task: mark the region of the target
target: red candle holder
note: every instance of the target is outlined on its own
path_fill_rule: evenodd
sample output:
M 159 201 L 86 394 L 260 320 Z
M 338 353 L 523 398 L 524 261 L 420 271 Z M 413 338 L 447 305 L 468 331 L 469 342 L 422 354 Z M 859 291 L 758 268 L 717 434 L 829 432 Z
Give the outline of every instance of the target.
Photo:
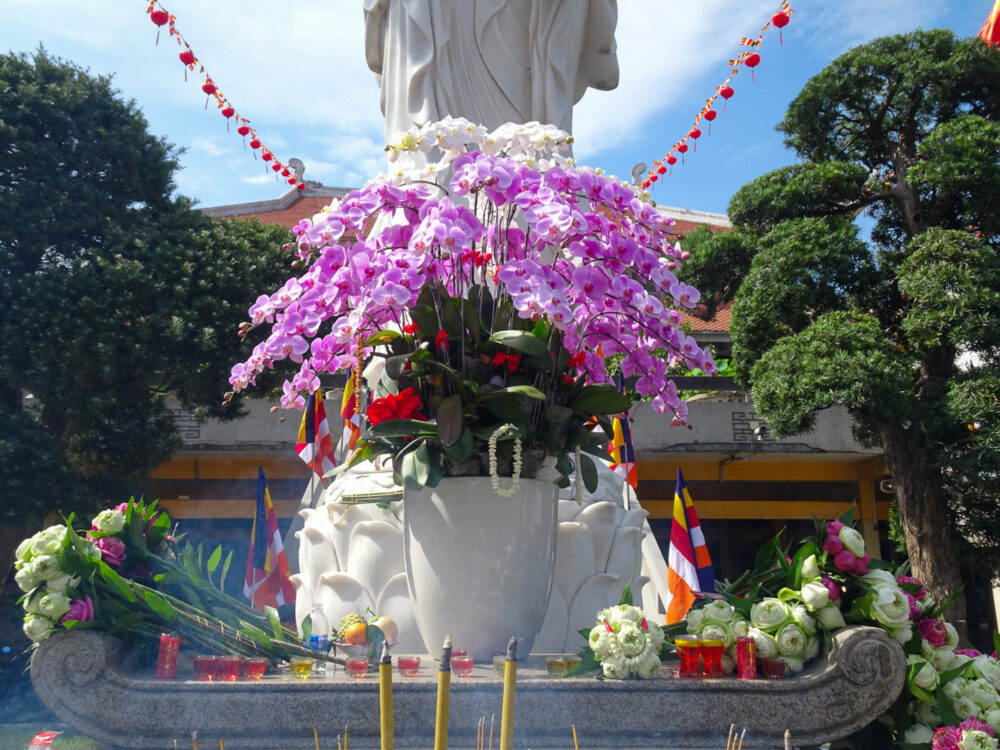
M 701 642 L 699 638 L 692 636 L 678 636 L 673 640 L 680 663 L 678 677 L 688 679 L 699 678 L 701 674 L 700 665 L 700 648 Z
M 707 638 L 709 639 L 701 639 L 699 648 L 702 665 L 702 676 L 712 678 L 721 678 L 723 675 L 722 664 L 722 658 L 725 648 L 725 643 L 724 639 Z
M 756 642 L 753 637 L 745 636 L 737 638 L 737 659 L 738 677 L 741 679 L 757 679 L 757 651 Z
M 161 634 L 158 656 L 156 671 L 156 679 L 174 679 L 176 675 L 177 663 L 181 639 L 180 636 L 169 634 Z

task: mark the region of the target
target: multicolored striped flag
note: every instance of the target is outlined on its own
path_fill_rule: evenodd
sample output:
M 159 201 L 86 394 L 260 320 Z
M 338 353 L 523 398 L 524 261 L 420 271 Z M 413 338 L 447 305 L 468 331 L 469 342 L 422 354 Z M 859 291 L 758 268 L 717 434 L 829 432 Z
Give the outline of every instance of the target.
M 358 399 L 359 395 L 355 389 L 355 374 L 353 370 L 348 373 L 342 401 L 341 415 L 345 422 L 345 430 L 349 431 L 349 438 L 347 444 L 348 450 L 353 451 L 362 433 Z
M 609 445 L 609 452 L 611 459 L 611 469 L 616 473 L 622 476 L 625 481 L 634 488 L 637 488 L 638 482 L 635 458 L 627 414 L 624 418 L 615 417 L 613 421 L 613 438 Z
M 684 482 L 682 472 L 678 468 L 668 561 L 667 582 L 668 590 L 666 603 L 666 623 L 671 624 L 683 620 L 699 593 L 704 592 L 713 593 L 715 582 L 713 568 L 700 523 L 689 492 Z
M 322 390 L 318 388 L 309 398 L 300 428 L 296 448 L 299 457 L 319 475 L 325 487 L 325 474 L 336 467 L 332 439 L 323 401 Z
M 278 607 L 295 601 L 295 588 L 289 579 L 290 571 L 279 530 L 275 510 L 267 486 L 264 471 L 259 466 L 256 510 L 252 530 L 245 580 L 244 593 L 253 606 L 262 610 L 267 606 Z

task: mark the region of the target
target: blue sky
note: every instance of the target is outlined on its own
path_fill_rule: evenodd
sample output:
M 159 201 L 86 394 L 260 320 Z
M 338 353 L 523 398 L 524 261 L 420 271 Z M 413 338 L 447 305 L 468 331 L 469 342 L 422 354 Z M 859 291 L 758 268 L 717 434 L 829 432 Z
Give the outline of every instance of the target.
M 385 168 L 378 86 L 364 64 L 362 13 L 360 0 L 299 0 L 295 2 L 164 0 L 163 5 L 177 16 L 177 26 L 222 91 L 282 161 L 298 156 L 306 164 L 306 177 L 334 186 L 356 187 Z M 100 74 L 114 74 L 116 87 L 143 110 L 152 132 L 185 149 L 177 190 L 205 206 L 275 198 L 288 188 L 252 157 L 211 104 L 206 111 L 198 77 L 185 82 L 176 43 L 164 33 L 157 47 L 144 0 L 0 0 L 0 52 L 31 52 L 41 44 L 52 54 Z M 742 71 L 732 84 L 737 93 L 696 147 L 653 194 L 660 204 L 723 213 L 734 190 L 762 173 L 795 161 L 774 128 L 803 83 L 850 47 L 876 37 L 921 28 L 949 28 L 961 36 L 975 36 L 992 7 L 992 0 L 792 0 L 792 21 L 783 31 L 783 46 L 772 28 L 765 36 L 755 83 Z M 725 76 L 742 36 L 755 37 L 779 6 L 780 0 L 698 0 L 684 3 L 620 0 L 617 37 L 622 81 L 615 92 L 589 91 L 573 114 L 577 160 L 625 177 L 635 163 L 655 161 L 690 129 L 695 115 Z

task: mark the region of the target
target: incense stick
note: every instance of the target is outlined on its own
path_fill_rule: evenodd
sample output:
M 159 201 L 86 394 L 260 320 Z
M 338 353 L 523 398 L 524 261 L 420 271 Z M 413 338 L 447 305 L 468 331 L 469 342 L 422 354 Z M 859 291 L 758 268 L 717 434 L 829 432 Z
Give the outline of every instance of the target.
M 345 724 L 344 735 L 344 745 L 343 750 L 348 750 L 348 728 Z
M 495 718 L 495 711 L 491 716 L 491 722 L 489 740 L 489 750 L 493 750 L 493 741 Z
M 740 735 L 738 748 L 735 750 L 742 750 L 743 746 L 744 738 L 746 732 L 746 728 L 744 727 Z
M 192 750 L 199 750 L 198 735 L 196 730 L 191 732 L 192 746 Z
M 220 745 L 220 750 L 225 750 L 224 742 L 223 738 L 220 737 L 220 741 L 219 739 Z
M 341 736 L 342 735 L 338 734 L 337 739 L 337 744 L 338 750 L 342 750 Z
M 733 733 L 734 731 L 735 725 L 731 723 L 730 727 L 726 745 L 726 750 L 732 750 Z
M 577 732 L 575 725 L 570 725 L 572 726 L 572 730 L 574 745 L 575 750 L 579 750 L 579 746 Z
M 315 750 L 320 750 L 318 735 L 318 729 L 317 725 L 313 725 L 314 734 Z

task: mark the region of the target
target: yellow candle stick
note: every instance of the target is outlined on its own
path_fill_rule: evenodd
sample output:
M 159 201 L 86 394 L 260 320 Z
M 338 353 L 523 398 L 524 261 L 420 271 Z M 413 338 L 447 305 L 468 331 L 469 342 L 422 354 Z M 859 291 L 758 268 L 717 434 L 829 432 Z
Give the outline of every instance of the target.
M 344 735 L 344 745 L 343 750 L 348 750 L 348 730 L 347 726 L 345 726 Z
M 314 732 L 314 736 L 315 750 L 320 750 L 318 735 L 318 728 L 316 724 L 313 727 Z
M 502 706 L 500 739 L 499 746 L 500 750 L 512 750 L 513 746 L 514 713 L 517 666 L 516 656 L 517 640 L 515 636 L 508 644 L 505 664 Z
M 447 635 L 444 641 L 438 676 L 438 687 L 436 713 L 434 750 L 447 750 L 449 717 L 451 666 L 450 666 L 452 646 L 451 636 Z
M 224 739 L 220 737 L 219 744 L 220 742 L 220 750 L 225 750 Z
M 390 649 L 387 643 L 383 641 L 383 646 L 379 664 L 380 712 L 381 750 L 394 750 L 394 728 L 392 688 L 392 673 Z
M 579 750 L 579 746 L 577 732 L 575 725 L 570 725 L 572 726 L 572 730 L 574 745 L 575 750 Z

